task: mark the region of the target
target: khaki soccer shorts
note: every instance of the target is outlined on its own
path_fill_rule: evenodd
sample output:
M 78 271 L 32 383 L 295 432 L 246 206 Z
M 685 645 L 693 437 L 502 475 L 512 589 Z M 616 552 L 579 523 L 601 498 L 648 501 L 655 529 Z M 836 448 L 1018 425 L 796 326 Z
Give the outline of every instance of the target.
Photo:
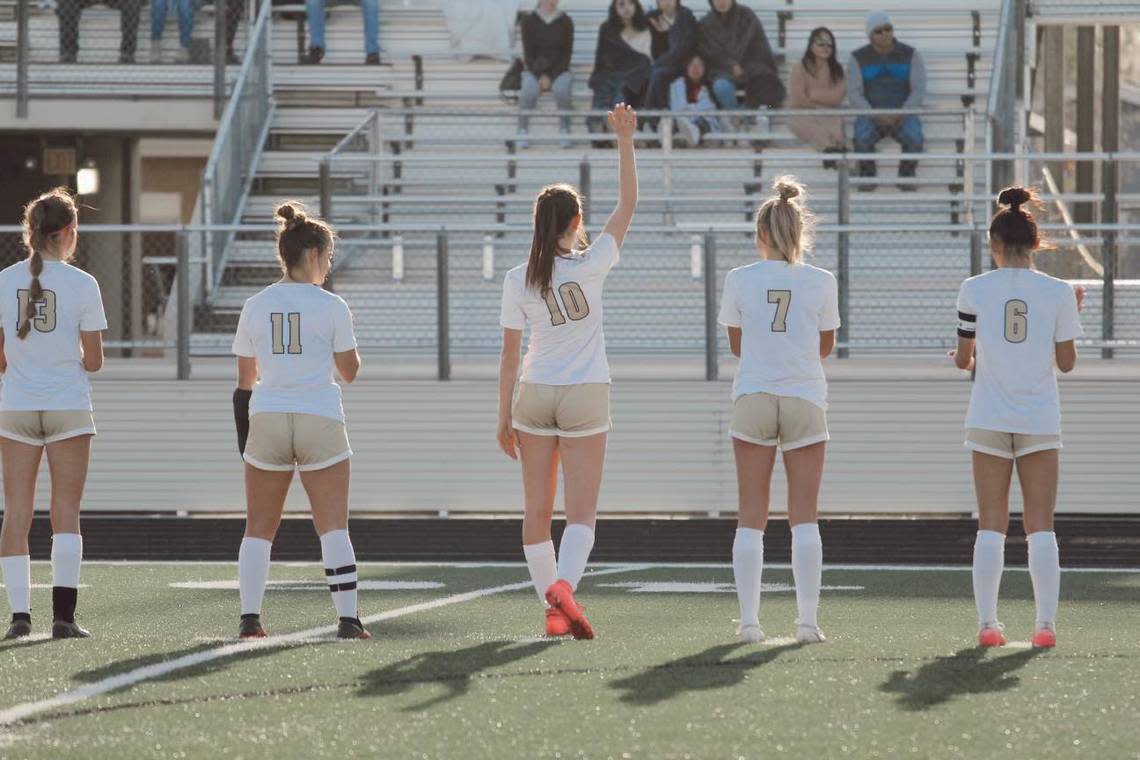
M 38 446 L 84 435 L 95 435 L 96 431 L 92 412 L 88 410 L 47 410 L 43 411 L 0 411 L 0 437 Z
M 1062 448 L 1061 438 L 1058 434 L 1041 435 L 1012 433 L 973 428 L 967 428 L 964 446 L 970 450 L 1007 459 L 1015 459 L 1028 454 L 1046 450 Z
M 335 419 L 314 414 L 266 412 L 250 416 L 250 429 L 243 460 L 258 469 L 274 471 L 291 471 L 295 468 L 302 471 L 324 469 L 349 458 L 352 454 L 344 423 Z
M 767 446 L 780 446 L 784 452 L 829 440 L 825 410 L 815 404 L 802 398 L 763 393 L 741 395 L 735 402 L 730 432 L 731 437 L 753 444 Z
M 606 383 L 587 383 L 561 386 L 526 383 L 520 383 L 512 408 L 513 428 L 536 435 L 567 437 L 584 437 L 609 431 L 612 426 L 610 418 L 609 399 L 610 386 Z

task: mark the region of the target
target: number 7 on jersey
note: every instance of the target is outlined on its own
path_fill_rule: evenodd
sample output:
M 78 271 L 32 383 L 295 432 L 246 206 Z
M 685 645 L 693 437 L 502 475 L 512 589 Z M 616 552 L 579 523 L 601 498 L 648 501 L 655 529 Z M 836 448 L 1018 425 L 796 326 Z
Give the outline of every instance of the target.
M 792 297 L 792 292 L 789 290 L 768 290 L 768 303 L 777 305 L 776 311 L 771 326 L 772 332 L 787 332 L 786 320 Z

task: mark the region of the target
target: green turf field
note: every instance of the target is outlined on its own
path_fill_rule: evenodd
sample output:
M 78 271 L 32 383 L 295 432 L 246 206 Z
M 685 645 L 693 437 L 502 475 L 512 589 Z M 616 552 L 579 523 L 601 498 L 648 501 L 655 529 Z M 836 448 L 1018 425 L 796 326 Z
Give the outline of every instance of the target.
M 361 591 L 362 614 L 390 616 L 369 626 L 376 637 L 370 642 L 336 642 L 327 633 L 305 634 L 335 622 L 319 566 L 274 564 L 271 583 L 287 582 L 267 593 L 263 620 L 281 644 L 236 643 L 237 596 L 234 565 L 88 564 L 83 571 L 79 618 L 97 637 L 86 641 L 0 643 L 0 733 L 0 758 L 340 758 L 345 757 L 504 758 L 954 757 L 981 758 L 1140 758 L 1140 572 L 1064 574 L 1058 650 L 1043 653 L 1027 647 L 1034 612 L 1027 573 L 1006 571 L 1001 609 L 1012 645 L 984 653 L 972 647 L 975 625 L 969 571 L 825 570 L 820 622 L 831 641 L 803 648 L 790 641 L 795 615 L 790 569 L 766 567 L 761 622 L 771 641 L 751 647 L 734 643 L 736 604 L 729 567 L 594 568 L 578 594 L 599 634 L 594 642 L 542 639 L 539 601 L 529 588 L 497 589 L 527 580 L 525 568 L 361 565 L 361 581 L 382 587 Z M 32 604 L 37 631 L 46 629 L 51 592 L 37 588 Z M 161 665 L 195 653 L 200 661 L 166 672 Z M 32 580 L 47 583 L 48 565 L 37 563 Z

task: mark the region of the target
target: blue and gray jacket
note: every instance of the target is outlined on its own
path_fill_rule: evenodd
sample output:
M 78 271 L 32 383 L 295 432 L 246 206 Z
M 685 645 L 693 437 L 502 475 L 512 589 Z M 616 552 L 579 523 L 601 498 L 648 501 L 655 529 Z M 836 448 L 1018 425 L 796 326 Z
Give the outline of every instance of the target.
M 885 55 L 879 53 L 869 44 L 854 51 L 849 62 L 846 80 L 849 101 L 854 108 L 917 108 L 922 106 L 926 92 L 926 72 L 922 57 L 914 48 L 897 41 L 893 49 Z

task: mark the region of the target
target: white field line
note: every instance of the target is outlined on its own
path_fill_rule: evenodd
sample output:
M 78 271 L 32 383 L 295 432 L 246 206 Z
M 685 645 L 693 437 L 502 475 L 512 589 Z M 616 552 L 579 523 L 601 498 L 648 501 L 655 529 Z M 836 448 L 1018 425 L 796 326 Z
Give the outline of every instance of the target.
M 316 637 L 326 636 L 336 631 L 335 624 L 262 639 L 245 640 L 142 667 L 64 692 L 48 699 L 16 705 L 0 712 L 0 726 L 7 726 L 35 715 L 68 706 L 118 689 L 162 676 L 172 672 L 231 656 L 264 649 L 308 642 Z M 474 600 L 483 597 L 532 587 L 531 581 L 520 582 L 485 588 L 390 610 L 363 618 L 362 622 L 369 624 Z M 643 569 L 641 565 L 626 565 L 592 572 L 588 577 Z
M 827 571 L 914 572 L 940 572 L 944 571 L 969 572 L 973 569 L 970 564 L 954 565 L 853 564 L 825 564 L 823 569 Z M 500 568 L 525 568 L 525 562 L 441 562 L 357 561 L 358 566 L 377 567 L 420 567 L 454 569 Z M 616 562 L 591 562 L 590 566 L 596 568 L 679 569 L 731 569 L 731 563 L 687 563 L 653 562 L 622 563 Z M 217 566 L 230 565 L 236 567 L 236 561 L 108 560 L 84 560 L 84 566 L 137 566 L 141 565 L 198 566 Z M 1098 574 L 1140 573 L 1140 567 L 1075 568 L 1062 566 L 1062 573 Z M 285 567 L 313 567 L 324 566 L 318 561 L 306 562 L 280 562 L 273 565 Z M 782 569 L 791 569 L 791 563 L 765 563 L 765 568 Z M 1006 565 L 1004 572 L 1029 572 L 1027 567 Z M 49 560 L 34 560 L 32 564 L 49 564 Z

